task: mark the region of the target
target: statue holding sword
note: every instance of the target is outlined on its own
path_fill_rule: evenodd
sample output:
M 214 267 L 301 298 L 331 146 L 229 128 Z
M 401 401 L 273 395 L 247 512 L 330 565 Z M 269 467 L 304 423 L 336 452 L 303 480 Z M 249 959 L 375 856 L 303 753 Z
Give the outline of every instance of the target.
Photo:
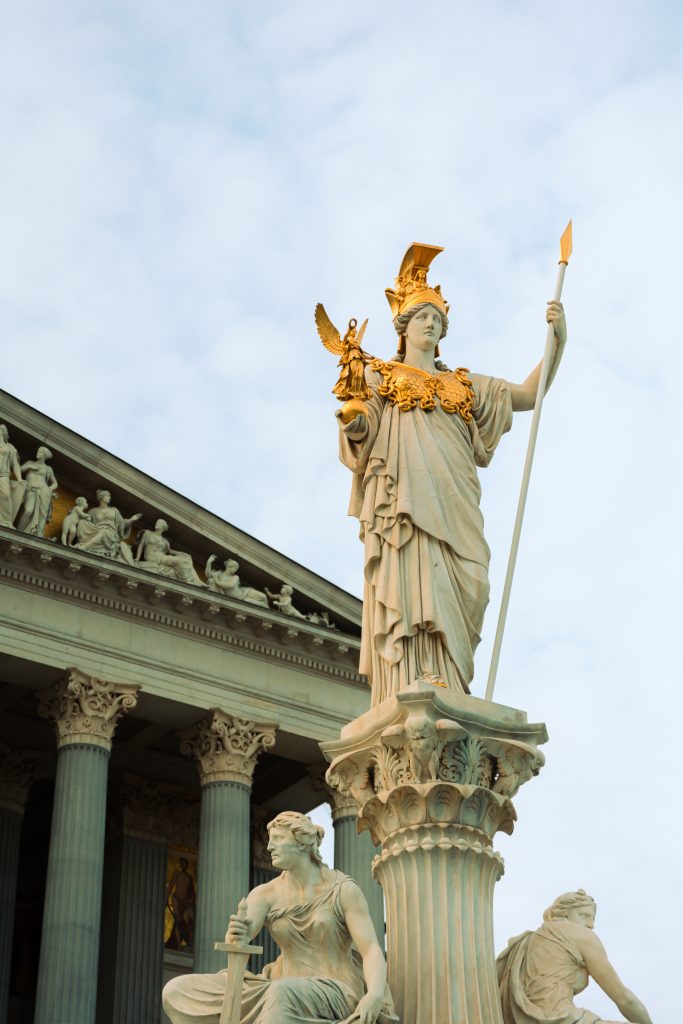
M 282 874 L 254 889 L 231 917 L 225 943 L 216 945 L 228 953 L 228 971 L 205 975 L 183 975 L 167 983 L 163 995 L 164 1010 L 173 1024 L 299 1024 L 302 1020 L 315 1024 L 397 1024 L 386 982 L 386 964 L 371 921 L 364 896 L 355 882 L 342 873 L 324 866 L 319 849 L 324 830 L 298 811 L 279 813 L 268 825 L 270 852 L 273 864 Z M 258 976 L 244 970 L 249 953 L 261 950 L 248 944 L 265 924 L 280 948 L 280 956 Z

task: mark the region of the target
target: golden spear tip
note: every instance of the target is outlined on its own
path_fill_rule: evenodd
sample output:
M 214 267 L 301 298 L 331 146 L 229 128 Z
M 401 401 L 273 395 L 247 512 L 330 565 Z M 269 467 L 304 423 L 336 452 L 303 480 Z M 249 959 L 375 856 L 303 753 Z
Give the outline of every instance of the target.
M 572 251 L 572 221 L 571 218 L 560 240 L 560 248 L 561 250 L 560 263 L 568 264 Z

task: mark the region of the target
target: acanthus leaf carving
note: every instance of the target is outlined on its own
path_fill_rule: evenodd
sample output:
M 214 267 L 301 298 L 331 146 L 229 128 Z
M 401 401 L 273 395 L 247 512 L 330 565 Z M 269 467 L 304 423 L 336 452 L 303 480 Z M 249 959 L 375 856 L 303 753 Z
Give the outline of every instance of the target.
M 469 734 L 466 738 L 456 743 L 447 744 L 442 753 L 439 777 L 445 781 L 461 783 L 462 784 L 489 787 L 491 777 L 491 766 L 484 743 L 477 737 Z
M 139 686 L 134 684 L 116 683 L 98 679 L 75 668 L 70 668 L 68 676 L 39 694 L 38 715 L 53 722 L 56 727 L 58 748 L 72 743 L 88 743 L 109 750 L 117 724 L 123 714 L 134 709 L 137 705 Z
M 34 756 L 27 752 L 13 747 L 4 743 L 0 743 L 0 809 L 10 810 L 22 815 L 31 785 L 35 780 L 44 776 L 46 771 L 46 767 L 42 760 L 45 756 L 37 752 Z
M 181 753 L 197 760 L 202 784 L 218 781 L 235 781 L 250 786 L 257 759 L 261 752 L 272 747 L 275 742 L 276 725 L 272 723 L 261 723 L 232 716 L 219 709 L 212 709 L 211 713 L 191 728 L 179 733 Z

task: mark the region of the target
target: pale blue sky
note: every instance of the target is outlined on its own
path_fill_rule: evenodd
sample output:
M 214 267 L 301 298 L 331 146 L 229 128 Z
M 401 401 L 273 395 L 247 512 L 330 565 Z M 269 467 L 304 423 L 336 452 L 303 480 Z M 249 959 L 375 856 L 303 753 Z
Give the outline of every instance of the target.
M 542 354 L 545 302 L 553 290 L 559 234 L 573 215 L 576 247 L 564 289 L 571 341 L 544 412 L 497 696 L 548 723 L 547 767 L 518 797 L 518 831 L 499 843 L 508 865 L 496 895 L 497 942 L 539 922 L 542 910 L 561 891 L 583 885 L 598 898 L 598 930 L 624 980 L 645 1000 L 657 1024 L 677 1022 L 680 818 L 675 809 L 680 715 L 677 599 L 680 573 L 681 185 L 682 15 L 680 5 L 649 3 L 298 3 L 80 2 L 5 4 L 0 39 L 0 224 L 0 304 L 3 326 L 3 387 L 318 572 L 360 594 L 362 564 L 355 523 L 345 518 L 349 478 L 336 459 L 334 363 L 313 332 L 312 307 L 321 299 L 336 322 L 368 316 L 367 348 L 391 356 L 394 342 L 384 288 L 391 285 L 406 246 L 415 240 L 446 246 L 432 272 L 453 307 L 445 361 L 520 381 Z M 482 479 L 494 590 L 477 672 L 483 690 L 529 425 L 521 415 Z M 613 1017 L 609 1002 L 592 989 L 579 1004 Z

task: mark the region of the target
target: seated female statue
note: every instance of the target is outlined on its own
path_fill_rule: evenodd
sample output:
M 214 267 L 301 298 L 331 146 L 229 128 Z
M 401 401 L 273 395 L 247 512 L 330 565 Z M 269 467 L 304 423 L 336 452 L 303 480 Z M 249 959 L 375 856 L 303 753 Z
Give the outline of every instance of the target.
M 131 531 L 131 526 L 141 518 L 141 512 L 125 519 L 118 510 L 111 505 L 111 493 L 106 489 L 97 489 L 96 494 L 98 504 L 90 510 L 88 517 L 81 518 L 77 527 L 75 547 L 128 564 L 132 566 L 134 562 L 131 548 L 125 541 Z
M 595 1013 L 575 1007 L 573 996 L 587 988 L 589 977 L 593 979 L 613 1001 L 630 1024 L 652 1024 L 651 1018 L 641 1001 L 624 986 L 608 959 L 604 947 L 593 931 L 596 908 L 595 901 L 582 890 L 561 895 L 544 913 L 542 926 L 533 932 L 526 932 L 510 940 L 507 949 L 496 958 L 504 1024 L 619 1024 L 599 1017 Z
M 238 574 L 239 564 L 235 559 L 227 559 L 224 563 L 224 570 L 215 570 L 213 566 L 216 556 L 212 554 L 207 560 L 205 572 L 209 589 L 214 592 L 230 597 L 265 607 L 269 607 L 266 594 L 251 587 L 242 585 Z
M 376 937 L 364 897 L 354 880 L 323 865 L 319 849 L 324 830 L 298 812 L 282 812 L 268 824 L 269 848 L 273 865 L 283 873 L 248 894 L 246 919 L 232 915 L 225 941 L 248 943 L 265 925 L 282 951 L 279 957 L 258 976 L 246 971 L 242 992 L 240 1024 L 322 1024 L 349 1022 L 389 1024 L 396 1021 L 386 984 L 386 964 Z M 168 983 L 163 990 L 163 1008 L 173 1024 L 218 1024 L 226 983 L 226 971 L 215 974 L 179 976 Z
M 144 530 L 138 541 L 135 560 L 139 567 L 166 577 L 190 584 L 200 586 L 204 585 L 194 567 L 192 558 L 190 554 L 172 549 L 168 540 L 164 535 L 168 528 L 167 521 L 160 519 L 155 522 L 154 531 Z

